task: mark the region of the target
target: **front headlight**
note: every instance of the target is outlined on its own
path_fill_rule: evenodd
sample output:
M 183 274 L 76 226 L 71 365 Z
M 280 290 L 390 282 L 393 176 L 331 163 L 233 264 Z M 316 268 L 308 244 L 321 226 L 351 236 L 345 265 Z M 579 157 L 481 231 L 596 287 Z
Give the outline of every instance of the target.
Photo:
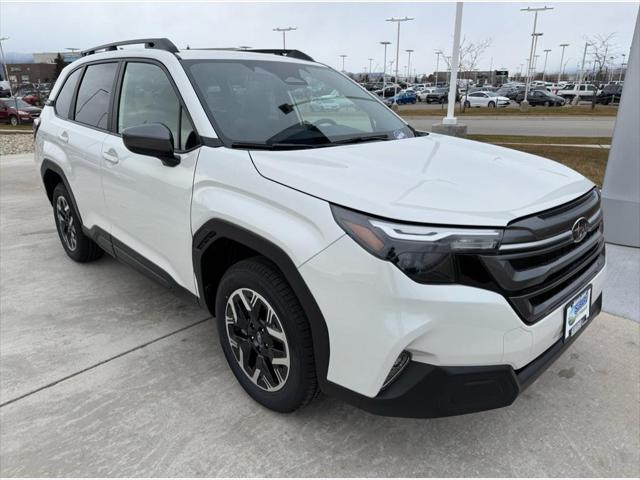
M 381 259 L 391 262 L 412 279 L 420 283 L 456 283 L 457 272 L 455 254 L 475 253 L 482 252 L 487 254 L 498 250 L 504 230 L 492 228 L 465 228 L 425 225 L 393 222 L 332 205 L 332 212 L 335 219 L 345 232 L 368 252 Z

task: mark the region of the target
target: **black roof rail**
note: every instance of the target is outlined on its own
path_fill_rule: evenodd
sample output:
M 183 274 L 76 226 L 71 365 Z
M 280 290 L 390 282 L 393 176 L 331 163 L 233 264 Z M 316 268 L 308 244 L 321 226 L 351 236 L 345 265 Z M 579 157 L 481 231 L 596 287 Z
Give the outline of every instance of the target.
M 245 51 L 251 52 L 277 55 L 309 61 L 314 62 L 316 61 L 313 58 L 303 52 L 298 50 L 284 49 L 246 49 Z
M 149 38 L 145 39 L 135 39 L 111 43 L 90 48 L 81 52 L 82 57 L 93 54 L 99 51 L 113 51 L 117 50 L 119 46 L 139 44 L 144 44 L 145 48 L 149 48 L 163 50 L 173 53 L 177 53 L 178 49 L 168 38 Z

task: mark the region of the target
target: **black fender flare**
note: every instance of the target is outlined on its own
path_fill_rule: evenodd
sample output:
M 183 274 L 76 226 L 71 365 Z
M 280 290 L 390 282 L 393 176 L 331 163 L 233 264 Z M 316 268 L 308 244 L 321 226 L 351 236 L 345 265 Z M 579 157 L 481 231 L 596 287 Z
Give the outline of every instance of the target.
M 70 198 L 81 225 L 83 224 L 80 211 L 77 204 L 72 190 L 69 183 L 63 170 L 59 165 L 48 159 L 44 159 L 42 163 L 40 168 L 41 178 L 46 190 L 46 185 L 44 181 L 45 176 L 48 171 L 51 171 L 55 173 L 61 178 L 64 185 L 66 189 L 70 196 Z M 53 199 L 49 198 L 50 201 L 53 205 Z
M 202 258 L 204 253 L 218 241 L 224 239 L 235 241 L 257 252 L 274 263 L 280 270 L 298 298 L 310 324 L 318 382 L 322 389 L 326 388 L 330 350 L 328 330 L 324 318 L 316 301 L 301 275 L 298 269 L 287 253 L 271 241 L 244 228 L 222 219 L 211 219 L 199 228 L 193 237 L 193 264 L 201 305 L 205 304 L 205 291 L 203 282 Z

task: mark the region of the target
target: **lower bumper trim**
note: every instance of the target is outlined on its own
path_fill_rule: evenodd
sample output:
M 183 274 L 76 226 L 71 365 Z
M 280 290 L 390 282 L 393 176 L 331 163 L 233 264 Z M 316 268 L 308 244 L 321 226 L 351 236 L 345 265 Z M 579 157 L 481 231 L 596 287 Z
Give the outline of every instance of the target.
M 325 386 L 326 392 L 373 414 L 409 418 L 432 418 L 465 414 L 503 407 L 512 404 L 520 393 L 534 382 L 584 331 L 601 311 L 602 293 L 592 305 L 589 321 L 575 336 L 566 341 L 560 339 L 533 361 L 521 369 L 515 370 L 509 365 L 457 367 L 437 366 L 411 361 L 399 378 L 373 399 L 331 383 Z

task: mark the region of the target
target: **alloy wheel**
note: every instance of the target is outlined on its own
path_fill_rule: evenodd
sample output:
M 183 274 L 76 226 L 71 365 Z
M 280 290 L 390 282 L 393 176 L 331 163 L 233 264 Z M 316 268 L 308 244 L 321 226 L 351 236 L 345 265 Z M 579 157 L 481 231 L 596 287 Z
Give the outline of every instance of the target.
M 64 241 L 69 250 L 75 251 L 77 247 L 77 233 L 73 214 L 67 201 L 64 196 L 59 196 L 56 201 L 56 214 L 58 221 L 61 234 Z
M 227 301 L 225 311 L 225 323 L 227 336 L 234 356 L 240 367 L 247 377 L 257 386 L 263 390 L 273 392 L 280 390 L 285 384 L 289 375 L 290 365 L 289 348 L 284 330 L 281 323 L 272 306 L 259 294 L 250 288 L 242 288 L 232 292 Z

